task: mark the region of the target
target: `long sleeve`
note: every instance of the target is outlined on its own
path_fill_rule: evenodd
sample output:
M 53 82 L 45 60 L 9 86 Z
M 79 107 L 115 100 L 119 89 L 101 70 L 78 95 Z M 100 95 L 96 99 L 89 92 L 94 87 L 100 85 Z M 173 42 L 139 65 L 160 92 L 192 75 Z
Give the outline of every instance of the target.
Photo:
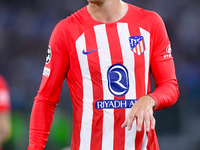
M 29 144 L 28 149 L 31 150 L 43 150 L 45 147 L 51 127 L 56 106 L 59 101 L 62 88 L 63 82 L 66 76 L 69 66 L 69 62 L 67 50 L 66 45 L 66 41 L 67 41 L 63 32 L 63 21 L 61 21 L 55 28 L 51 36 L 47 53 L 46 62 L 44 67 L 42 79 L 40 87 L 37 95 L 34 102 L 31 114 L 29 134 Z
M 50 102 L 42 100 L 38 100 L 36 99 L 33 106 L 31 116 L 30 124 L 29 139 L 29 145 L 28 149 L 31 150 L 43 150 L 45 147 L 48 137 L 53 119 L 54 114 L 55 110 L 57 104 L 55 103 Z
M 152 69 L 153 76 L 155 81 L 156 88 L 154 92 L 148 95 L 150 95 L 156 101 L 156 105 L 154 108 L 154 110 L 158 110 L 162 109 L 167 108 L 172 105 L 175 104 L 178 99 L 179 95 L 179 88 L 175 74 L 175 69 L 173 59 L 172 61 L 172 58 L 163 62 L 159 62 L 155 61 L 154 64 L 155 65 Z
M 174 61 L 173 60 L 171 46 L 167 33 L 163 20 L 157 15 L 158 16 L 153 19 L 154 25 L 152 29 L 154 34 L 152 36 L 152 56 L 151 63 L 150 65 L 152 74 L 155 81 L 156 88 L 154 92 L 148 95 L 152 96 L 156 102 L 156 107 L 155 105 L 154 110 L 158 110 L 166 108 L 174 104 L 178 100 L 179 94 L 179 89 L 178 83 L 176 77 Z

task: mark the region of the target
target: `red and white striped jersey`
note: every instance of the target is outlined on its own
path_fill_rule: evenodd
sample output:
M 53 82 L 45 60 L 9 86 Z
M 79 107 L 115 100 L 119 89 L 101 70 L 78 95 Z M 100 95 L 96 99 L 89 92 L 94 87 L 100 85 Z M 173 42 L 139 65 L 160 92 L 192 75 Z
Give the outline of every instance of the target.
M 11 108 L 10 103 L 10 96 L 9 89 L 6 82 L 4 78 L 0 75 L 0 113 L 4 111 L 10 111 L 10 106 Z
M 66 78 L 70 91 L 73 104 L 73 129 L 71 146 L 71 150 L 158 150 L 159 148 L 154 129 L 147 133 L 144 127 L 141 132 L 136 132 L 136 120 L 134 121 L 132 130 L 130 131 L 121 127 L 131 108 L 140 97 L 150 93 L 150 70 L 152 71 L 157 85 L 168 81 L 177 85 L 172 56 L 166 50 L 170 43 L 162 20 L 156 13 L 141 9 L 129 4 L 129 9 L 126 15 L 121 19 L 113 23 L 103 23 L 95 20 L 89 15 L 86 6 L 74 14 L 58 23 L 53 32 L 50 39 L 48 52 L 46 62 L 43 73 L 43 77 L 33 110 L 32 116 L 36 115 L 39 106 L 38 102 L 58 103 L 62 86 L 62 81 Z M 158 90 L 150 95 L 156 100 L 156 110 L 174 104 L 174 100 L 169 99 L 168 102 L 160 102 L 163 97 L 166 99 L 166 95 L 158 93 L 163 89 Z M 35 123 L 33 118 L 31 125 L 30 133 L 34 134 Z M 176 93 L 173 97 L 177 97 Z

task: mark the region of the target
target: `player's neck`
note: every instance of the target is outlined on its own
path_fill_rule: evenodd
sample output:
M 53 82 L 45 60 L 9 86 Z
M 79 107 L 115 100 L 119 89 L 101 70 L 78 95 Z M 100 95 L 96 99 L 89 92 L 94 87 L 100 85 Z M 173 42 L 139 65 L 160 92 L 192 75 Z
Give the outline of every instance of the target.
M 88 0 L 89 3 L 87 7 L 89 13 L 93 19 L 99 21 L 99 22 L 110 23 L 114 22 L 124 17 L 128 10 L 128 5 L 120 0 Z

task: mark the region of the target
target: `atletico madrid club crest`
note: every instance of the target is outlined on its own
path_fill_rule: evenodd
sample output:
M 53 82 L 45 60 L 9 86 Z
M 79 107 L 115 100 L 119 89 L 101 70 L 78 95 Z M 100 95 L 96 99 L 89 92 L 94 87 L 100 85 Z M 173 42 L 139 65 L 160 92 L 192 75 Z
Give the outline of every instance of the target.
M 145 50 L 145 48 L 144 37 L 142 36 L 131 36 L 133 37 L 129 37 L 129 41 L 131 50 L 135 53 L 140 56 Z

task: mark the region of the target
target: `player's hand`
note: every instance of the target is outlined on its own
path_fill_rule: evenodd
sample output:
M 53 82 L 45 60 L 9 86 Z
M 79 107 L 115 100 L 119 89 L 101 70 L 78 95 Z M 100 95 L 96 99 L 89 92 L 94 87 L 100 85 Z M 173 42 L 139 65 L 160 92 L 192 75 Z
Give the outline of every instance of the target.
M 132 106 L 132 107 L 128 115 L 128 116 L 124 122 L 121 126 L 123 128 L 127 127 L 128 130 L 131 130 L 132 126 L 132 124 L 135 118 L 137 119 L 137 123 L 136 127 L 137 131 L 141 131 L 143 123 L 144 120 L 145 124 L 147 133 L 149 130 L 150 132 L 150 128 L 153 129 L 155 128 L 155 118 L 153 116 L 153 108 L 155 105 L 156 104 L 153 98 L 147 95 L 142 97 Z

